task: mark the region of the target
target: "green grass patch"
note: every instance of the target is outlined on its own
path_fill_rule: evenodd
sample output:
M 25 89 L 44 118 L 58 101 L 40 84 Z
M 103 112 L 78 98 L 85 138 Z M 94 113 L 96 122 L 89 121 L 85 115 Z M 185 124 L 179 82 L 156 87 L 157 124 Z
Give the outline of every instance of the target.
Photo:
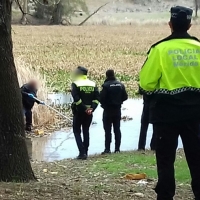
M 108 174 L 115 177 L 124 176 L 125 174 L 134 173 L 146 173 L 149 179 L 150 178 L 156 179 L 157 177 L 157 172 L 155 155 L 151 152 L 146 152 L 148 153 L 144 154 L 137 152 L 126 152 L 118 154 L 113 154 L 106 156 L 99 156 L 96 158 L 92 158 L 97 160 L 93 162 L 88 166 L 89 171 L 96 173 L 94 172 L 96 172 Z M 183 183 L 189 183 L 190 181 L 190 176 L 185 157 L 181 156 L 177 156 L 177 159 L 175 164 L 176 176 L 177 181 Z
M 51 91 L 56 92 L 63 92 L 67 93 L 71 87 L 70 88 L 71 82 L 70 73 L 68 71 L 61 69 L 59 70 L 42 70 L 42 72 L 46 77 L 47 81 L 47 85 Z
M 121 81 L 125 82 L 132 81 L 139 81 L 139 76 L 137 75 L 138 76 L 133 76 L 125 74 L 116 74 L 116 78 Z
M 43 69 L 42 72 L 46 77 L 47 81 L 47 85 L 50 90 L 50 91 L 57 92 L 65 92 L 65 93 L 69 92 L 69 91 L 71 87 L 71 83 L 72 81 L 70 76 L 70 72 L 66 70 L 61 69 L 57 70 L 47 70 Z M 133 81 L 138 81 L 140 77 L 136 76 L 132 76 L 127 74 L 116 74 L 116 78 L 121 81 L 125 83 L 127 83 Z M 89 76 L 90 79 L 96 82 L 99 88 L 99 90 L 101 90 L 101 86 L 104 82 L 105 80 L 105 76 L 104 78 L 96 79 L 94 80 L 94 78 Z M 128 92 L 130 97 L 135 97 L 137 92 L 137 90 L 129 90 Z

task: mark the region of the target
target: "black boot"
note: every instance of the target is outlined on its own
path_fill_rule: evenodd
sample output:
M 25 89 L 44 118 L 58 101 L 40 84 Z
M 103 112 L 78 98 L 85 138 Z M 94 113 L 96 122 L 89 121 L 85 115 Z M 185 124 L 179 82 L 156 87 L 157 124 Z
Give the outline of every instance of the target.
M 137 152 L 138 151 L 145 151 L 145 148 L 138 148 Z
M 116 149 L 114 153 L 120 153 L 120 150 L 118 149 Z
M 25 127 L 25 131 L 31 132 L 32 130 L 32 129 L 31 125 L 26 125 Z
M 77 157 L 78 160 L 86 160 L 87 159 L 87 155 L 85 154 L 79 154 Z
M 111 154 L 111 151 L 109 150 L 103 150 L 105 151 L 100 154 L 102 155 Z

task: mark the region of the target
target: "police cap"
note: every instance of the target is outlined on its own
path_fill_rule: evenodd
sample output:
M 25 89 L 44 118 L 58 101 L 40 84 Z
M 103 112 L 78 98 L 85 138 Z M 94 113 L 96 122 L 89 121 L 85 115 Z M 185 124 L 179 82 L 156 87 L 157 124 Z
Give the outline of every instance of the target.
M 173 24 L 173 22 L 175 23 L 179 23 L 190 24 L 192 19 L 193 10 L 192 9 L 180 6 L 175 6 L 177 7 L 172 7 L 170 13 L 171 11 L 171 20 L 170 20 Z
M 79 66 L 78 66 L 76 70 L 76 74 L 87 75 L 88 71 L 85 67 Z

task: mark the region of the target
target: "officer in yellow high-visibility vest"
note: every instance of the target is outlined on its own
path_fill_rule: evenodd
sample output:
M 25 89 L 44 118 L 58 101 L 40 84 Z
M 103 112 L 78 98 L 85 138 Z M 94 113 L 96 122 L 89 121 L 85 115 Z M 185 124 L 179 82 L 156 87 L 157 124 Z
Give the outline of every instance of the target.
M 177 146 L 178 146 L 178 137 L 181 137 L 192 180 L 192 188 L 196 200 L 200 200 L 200 140 L 198 137 L 200 118 L 200 42 L 197 38 L 190 36 L 187 32 L 191 26 L 192 10 L 188 8 L 178 6 L 171 8 L 171 18 L 169 24 L 172 34 L 168 37 L 153 45 L 148 53 L 148 56 L 140 72 L 140 91 L 148 96 L 150 103 L 150 121 L 153 125 L 153 129 L 156 136 L 156 155 L 158 175 L 158 182 L 155 190 L 157 194 L 157 200 L 173 200 L 175 192 L 174 164 Z
M 74 76 L 75 81 L 72 84 L 71 93 L 74 100 L 73 105 L 72 103 L 73 119 L 73 130 L 78 148 L 79 150 L 79 154 L 77 158 L 78 159 L 87 159 L 89 143 L 89 128 L 91 124 L 92 120 L 92 113 L 94 112 L 98 105 L 99 101 L 99 92 L 97 87 L 96 86 L 95 82 L 91 81 L 87 77 L 88 70 L 86 68 L 79 66 L 76 70 Z M 82 127 L 83 136 L 83 140 L 82 142 L 81 133 L 81 128 Z

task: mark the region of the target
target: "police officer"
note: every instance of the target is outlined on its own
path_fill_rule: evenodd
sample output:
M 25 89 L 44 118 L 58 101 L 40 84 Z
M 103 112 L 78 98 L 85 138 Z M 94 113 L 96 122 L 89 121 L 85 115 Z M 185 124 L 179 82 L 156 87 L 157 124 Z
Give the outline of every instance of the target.
M 145 151 L 146 142 L 147 132 L 149 125 L 149 102 L 147 97 L 145 96 L 147 95 L 143 95 L 143 109 L 141 119 L 141 124 L 139 140 L 138 145 L 138 151 Z M 152 151 L 155 151 L 156 139 L 155 141 L 156 137 L 155 139 L 155 135 L 153 132 L 152 137 L 150 144 L 150 147 Z
M 101 105 L 104 110 L 103 115 L 103 124 L 105 132 L 105 149 L 103 153 L 102 151 L 102 154 L 106 154 L 111 153 L 110 149 L 111 139 L 111 131 L 112 125 L 113 125 L 115 137 L 115 153 L 116 153 L 120 152 L 121 136 L 120 126 L 121 114 L 121 106 L 124 101 L 127 100 L 128 96 L 124 86 L 123 84 L 116 80 L 114 72 L 115 71 L 111 69 L 106 72 L 106 79 L 103 85 L 102 86 L 102 90 L 100 93 L 100 101 Z
M 140 90 L 150 98 L 150 121 L 153 125 L 153 129 L 156 136 L 156 155 L 158 174 L 158 182 L 155 190 L 157 194 L 157 200 L 173 200 L 175 192 L 174 164 L 176 151 L 178 144 L 178 137 L 181 137 L 188 165 L 190 170 L 192 181 L 192 188 L 196 200 L 200 200 L 200 140 L 198 136 L 200 116 L 200 43 L 198 39 L 189 35 L 187 32 L 191 26 L 192 10 L 188 8 L 178 6 L 171 8 L 171 18 L 169 24 L 172 34 L 168 37 L 153 45 L 150 50 L 146 61 L 140 73 Z
M 89 128 L 91 124 L 93 115 L 91 114 L 94 112 L 98 105 L 99 101 L 99 93 L 98 88 L 97 88 L 95 83 L 87 78 L 87 75 L 88 71 L 86 68 L 79 66 L 76 70 L 74 76 L 75 81 L 73 82 L 71 88 L 72 86 L 71 93 L 74 100 L 74 101 L 72 105 L 73 117 L 73 130 L 75 137 L 76 142 L 79 150 L 79 154 L 77 158 L 78 159 L 87 159 L 89 143 Z M 82 126 L 83 136 L 83 140 L 82 142 L 81 133 L 81 128 Z

